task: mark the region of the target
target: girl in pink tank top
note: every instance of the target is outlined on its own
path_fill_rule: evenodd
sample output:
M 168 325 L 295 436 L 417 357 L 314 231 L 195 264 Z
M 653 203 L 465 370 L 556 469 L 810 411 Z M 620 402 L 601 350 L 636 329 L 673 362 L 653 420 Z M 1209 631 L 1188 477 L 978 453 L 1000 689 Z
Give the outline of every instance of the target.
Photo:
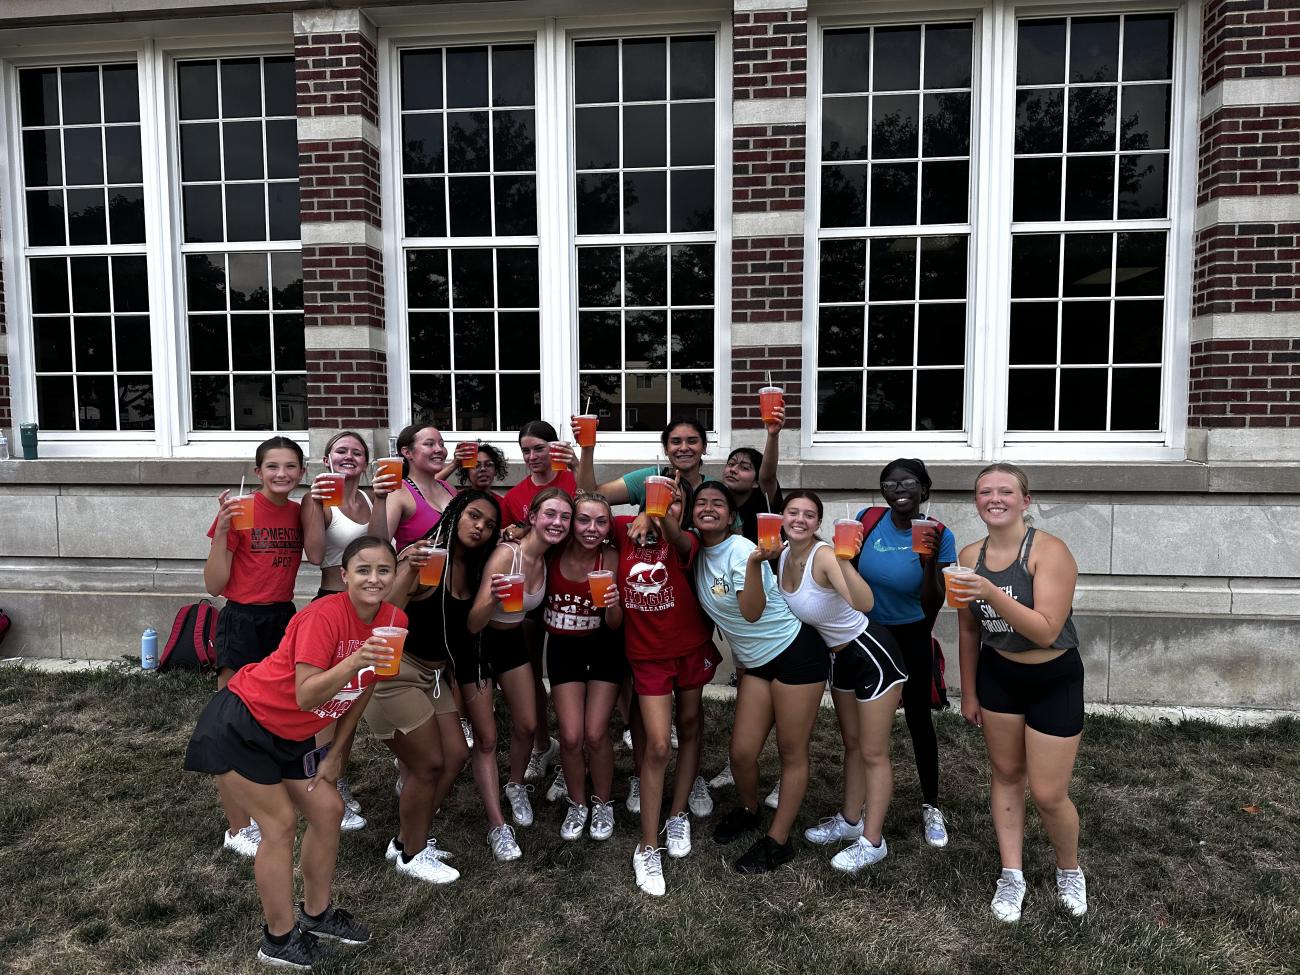
M 439 521 L 443 510 L 456 492 L 450 484 L 436 477 L 446 461 L 447 451 L 440 433 L 435 427 L 419 423 L 406 426 L 397 437 L 398 452 L 405 460 L 404 481 L 389 477 L 377 477 L 373 483 L 375 495 L 385 503 L 375 505 L 370 524 L 371 534 L 385 538 L 392 537 L 398 550 L 427 535 Z

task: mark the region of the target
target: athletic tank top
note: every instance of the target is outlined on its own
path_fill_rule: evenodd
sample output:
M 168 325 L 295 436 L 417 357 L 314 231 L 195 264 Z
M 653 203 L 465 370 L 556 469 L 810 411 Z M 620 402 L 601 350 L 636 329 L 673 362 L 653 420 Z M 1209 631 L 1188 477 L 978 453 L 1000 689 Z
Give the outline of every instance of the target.
M 798 588 L 792 593 L 779 586 L 792 614 L 801 621 L 814 627 L 830 648 L 846 644 L 862 634 L 868 627 L 868 616 L 855 609 L 834 589 L 827 589 L 816 582 L 812 575 L 814 557 L 818 549 L 829 546 L 824 542 L 816 542 L 810 552 Z M 778 564 L 778 581 L 783 575 L 783 570 L 790 553 L 789 548 L 782 550 Z
M 425 662 L 436 663 L 448 660 L 450 643 L 466 640 L 468 633 L 468 618 L 473 599 L 456 599 L 444 585 L 440 585 L 432 594 L 421 600 L 408 602 L 406 609 L 409 633 L 405 651 Z
M 1029 555 L 1036 532 L 1036 528 L 1028 527 L 1017 558 L 1004 570 L 994 571 L 987 568 L 984 563 L 988 537 L 981 546 L 974 572 L 986 578 L 1026 608 L 1034 607 L 1033 577 L 1028 568 Z M 968 608 L 981 627 L 983 643 L 1002 651 L 1016 653 L 1038 648 L 1035 644 L 1017 632 L 984 600 L 974 600 Z M 1071 610 L 1061 631 L 1051 645 L 1051 649 L 1076 649 L 1079 644 Z
M 394 545 L 398 552 L 417 540 L 424 538 L 428 533 L 440 520 L 442 512 L 434 507 L 426 500 L 412 479 L 407 478 L 405 484 L 415 501 L 415 509 L 411 516 L 401 523 L 394 533 Z M 451 485 L 440 479 L 436 479 L 436 483 L 443 487 L 449 495 L 453 496 L 457 493 Z
M 548 569 L 544 622 L 547 632 L 559 635 L 573 636 L 593 634 L 600 628 L 602 621 L 601 611 L 593 605 L 589 582 L 584 578 L 580 583 L 565 577 L 559 566 L 560 555 L 556 555 Z M 603 548 L 598 548 L 595 554 L 592 571 L 603 568 Z
M 517 613 L 504 611 L 499 601 L 490 618 L 490 622 L 503 623 L 520 623 L 528 613 L 540 606 L 546 594 L 547 584 L 546 560 L 542 559 L 543 577 L 541 588 L 533 592 L 529 592 L 525 586 L 523 604 L 523 609 Z M 512 558 L 511 574 L 523 573 L 521 549 L 517 546 L 511 544 Z
M 324 553 L 321 568 L 339 567 L 342 563 L 342 554 L 350 542 L 368 533 L 368 523 L 357 523 L 343 514 L 341 508 L 334 508 L 325 530 L 324 543 Z M 369 496 L 359 491 L 360 496 L 365 499 L 368 508 L 374 508 Z

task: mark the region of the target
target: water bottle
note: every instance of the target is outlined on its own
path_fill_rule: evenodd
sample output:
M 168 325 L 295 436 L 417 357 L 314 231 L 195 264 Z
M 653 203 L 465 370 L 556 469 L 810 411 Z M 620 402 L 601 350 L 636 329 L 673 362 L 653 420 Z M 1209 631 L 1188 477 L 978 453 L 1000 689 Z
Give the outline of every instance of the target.
M 150 671 L 156 670 L 159 664 L 157 632 L 151 627 L 145 629 L 141 638 L 141 664 L 143 670 Z
M 9 445 L 6 437 L 2 431 L 0 431 L 0 461 L 4 461 L 10 459 Z

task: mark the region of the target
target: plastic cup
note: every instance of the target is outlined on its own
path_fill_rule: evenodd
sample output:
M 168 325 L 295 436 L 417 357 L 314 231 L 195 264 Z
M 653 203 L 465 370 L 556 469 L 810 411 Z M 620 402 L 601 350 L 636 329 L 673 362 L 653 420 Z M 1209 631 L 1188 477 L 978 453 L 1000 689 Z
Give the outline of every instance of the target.
M 236 510 L 231 519 L 231 530 L 238 531 L 251 531 L 254 527 L 254 515 L 255 503 L 253 494 L 241 495 L 238 499 L 241 503 L 240 508 Z
M 570 447 L 569 443 L 561 441 L 550 443 L 550 447 L 551 467 L 552 471 L 559 472 L 567 470 L 568 466 L 567 458 L 564 449 Z
M 671 505 L 673 498 L 673 479 L 653 474 L 645 480 L 645 501 L 646 513 L 651 517 L 665 517 Z
M 396 676 L 400 669 L 401 658 L 408 632 L 406 628 L 399 627 L 381 626 L 373 629 L 372 634 L 383 641 L 393 652 L 393 659 L 387 663 L 375 665 L 375 672 L 377 676 L 391 677 Z
M 593 604 L 596 608 L 605 608 L 607 604 L 607 595 L 614 585 L 614 575 L 612 571 L 606 570 L 596 570 L 588 573 L 587 577 L 592 596 Z
M 929 543 L 928 530 L 937 523 L 927 518 L 911 520 L 911 548 L 914 553 L 925 555 L 933 555 L 934 551 Z
M 460 460 L 461 467 L 466 470 L 473 469 L 477 463 L 478 446 L 477 442 L 462 442 L 457 445 L 456 454 Z
M 833 531 L 833 543 L 836 557 L 842 559 L 852 559 L 859 553 L 863 540 L 862 536 L 863 528 L 861 522 L 856 519 L 838 519 L 834 522 Z
M 345 475 L 340 473 L 323 473 L 316 478 L 316 482 L 324 493 L 320 500 L 322 507 L 337 507 L 342 504 Z
M 772 422 L 775 418 L 775 409 L 784 407 L 784 393 L 782 387 L 766 386 L 759 390 L 760 412 L 763 423 Z
M 591 414 L 585 414 L 574 417 L 577 424 L 577 444 L 584 448 L 591 448 L 595 446 L 599 421 L 597 415 Z
M 403 458 L 399 457 L 388 457 L 376 461 L 375 477 L 390 476 L 396 478 L 399 483 L 402 479 L 403 467 Z
M 958 576 L 973 574 L 974 569 L 954 564 L 944 567 L 942 571 L 945 585 L 946 597 L 946 603 L 950 608 L 962 609 L 969 605 L 970 599 L 962 592 L 955 591 L 954 584 L 958 590 L 965 590 L 954 578 Z
M 507 584 L 507 589 L 501 600 L 502 609 L 508 613 L 522 613 L 524 609 L 524 597 L 525 575 L 514 573 L 503 575 L 504 580 Z
M 429 560 L 419 569 L 419 583 L 424 586 L 435 587 L 439 585 L 444 574 L 448 553 L 447 549 L 434 547 L 430 551 Z
M 768 549 L 779 548 L 781 544 L 781 534 L 783 523 L 782 515 L 771 513 L 758 513 L 757 518 L 757 529 L 758 537 L 757 541 L 760 548 Z

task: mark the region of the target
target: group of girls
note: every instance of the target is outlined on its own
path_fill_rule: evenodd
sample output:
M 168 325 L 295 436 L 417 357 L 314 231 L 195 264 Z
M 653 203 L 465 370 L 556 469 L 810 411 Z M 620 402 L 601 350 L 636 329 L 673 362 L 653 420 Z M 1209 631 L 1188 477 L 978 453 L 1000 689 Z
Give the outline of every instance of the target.
M 790 835 L 809 781 L 809 740 L 828 679 L 844 745 L 843 806 L 803 835 L 816 845 L 842 844 L 831 866 L 853 874 L 888 855 L 883 829 L 894 783 L 888 744 L 894 713 L 903 705 L 921 781 L 923 837 L 938 848 L 949 840 L 938 802 L 938 754 L 930 710 L 931 630 L 944 597 L 942 570 L 958 559 L 951 531 L 933 522 L 926 555 L 912 552 L 912 523 L 928 500 L 931 481 L 922 461 L 899 459 L 880 472 L 885 509 L 861 512 L 860 549 L 848 558 L 822 540 L 823 502 L 812 490 L 782 493 L 775 479 L 781 413 L 767 424 L 767 450 L 734 450 L 719 481 L 703 475 L 706 433 L 694 420 L 673 421 L 662 434 L 668 468 L 644 468 L 597 487 L 592 449 L 560 447 L 563 470 L 553 470 L 554 428 L 537 420 L 519 434 L 528 476 L 502 499 L 489 486 L 505 476 L 505 459 L 490 445 L 467 445 L 451 459 L 437 429 L 413 424 L 398 436 L 404 476 L 375 476 L 370 497 L 359 487 L 370 458 L 360 435 L 341 432 L 326 447 L 327 466 L 345 478 L 342 503 L 326 509 L 318 481 L 299 505 L 288 497 L 304 476 L 303 454 L 294 442 L 275 437 L 257 449 L 253 532 L 230 529 L 239 500 L 222 493 L 204 583 L 229 599 L 218 629 L 219 693 L 204 711 L 187 752 L 186 768 L 215 775 L 228 823 L 224 846 L 254 856 L 266 923 L 259 958 L 306 968 L 325 955 L 318 937 L 362 944 L 369 930 L 329 900 L 340 829 L 361 817 L 343 776 L 360 716 L 395 755 L 400 825 L 386 852 L 398 872 L 439 885 L 459 877 L 429 832 L 431 822 L 467 760 L 482 801 L 491 853 L 504 862 L 523 855 L 515 828 L 534 824 L 528 781 L 557 754 L 562 774 L 551 794 L 568 800 L 560 836 L 605 841 L 614 833 L 612 713 L 621 706 L 630 725 L 635 772 L 628 806 L 641 817 L 632 870 L 639 889 L 659 897 L 667 891 L 659 838 L 671 858 L 692 853 L 691 816 L 708 816 L 714 805 L 699 771 L 703 690 L 721 663 L 713 627 L 725 637 L 737 666 L 738 694 L 725 781 L 734 781 L 738 803 L 711 831 L 720 845 L 760 834 L 733 865 L 741 873 L 769 872 L 795 857 Z M 989 535 L 961 551 L 960 564 L 974 567 L 949 579 L 950 600 L 960 605 L 962 714 L 984 732 L 992 769 L 992 810 L 1003 865 L 991 909 L 1000 920 L 1018 920 L 1027 887 L 1020 866 L 1027 784 L 1056 851 L 1058 898 L 1076 916 L 1086 912 L 1086 890 L 1077 859 L 1078 819 L 1067 791 L 1082 728 L 1082 669 L 1070 609 L 1077 570 L 1064 542 L 1028 526 L 1029 484 L 1018 467 L 995 463 L 976 479 L 976 505 Z M 758 799 L 758 758 L 773 728 L 782 773 L 766 830 Z M 322 570 L 317 601 L 293 616 L 293 578 L 303 550 Z M 499 689 L 510 710 L 509 762 L 502 809 L 493 701 Z M 295 806 L 309 822 L 302 853 L 305 893 L 295 921 L 291 882 Z M 375 625 L 409 630 L 396 677 L 375 680 L 374 668 L 393 659 Z M 663 517 L 644 512 L 647 477 L 670 474 L 673 503 Z M 784 542 L 758 545 L 758 514 L 780 514 Z M 560 740 L 550 740 L 540 654 L 543 645 Z M 445 551 L 445 569 L 437 586 L 422 585 L 419 573 L 437 549 Z M 598 606 L 586 579 L 593 570 L 612 573 L 616 583 Z M 509 576 L 523 576 L 523 610 L 506 611 Z M 611 503 L 641 508 L 637 516 L 614 516 Z M 670 793 L 665 774 L 675 746 L 677 759 Z M 461 470 L 459 492 L 446 478 Z

